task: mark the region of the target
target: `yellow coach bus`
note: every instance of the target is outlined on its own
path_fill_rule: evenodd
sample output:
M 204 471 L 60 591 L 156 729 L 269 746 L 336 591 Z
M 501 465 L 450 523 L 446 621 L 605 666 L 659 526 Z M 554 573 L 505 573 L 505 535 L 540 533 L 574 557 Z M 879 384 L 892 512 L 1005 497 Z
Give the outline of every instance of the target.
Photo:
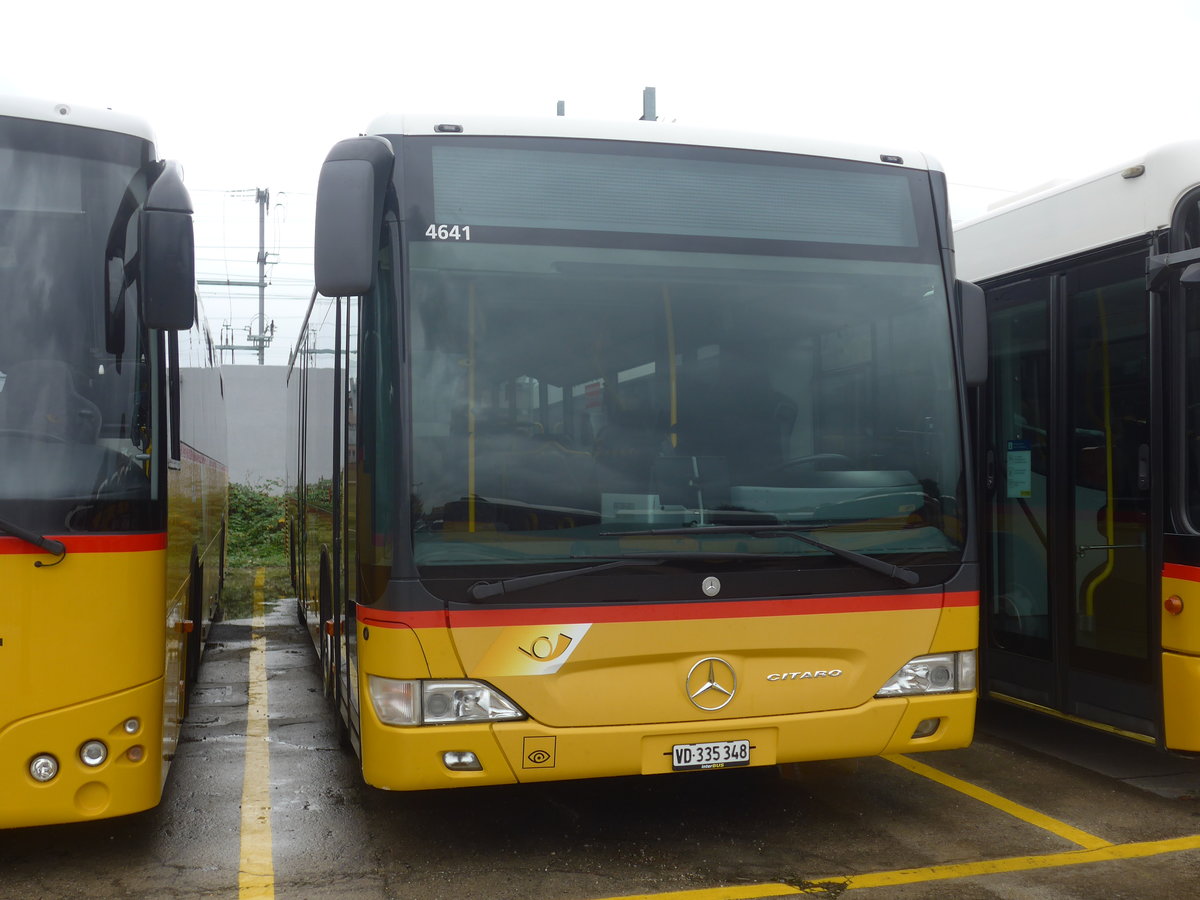
M 219 377 L 210 337 L 196 308 L 191 204 L 176 164 L 158 161 L 150 131 L 141 121 L 111 112 L 22 99 L 0 101 L 0 537 L 0 828 L 66 822 L 130 813 L 157 805 L 183 720 L 187 682 L 196 674 L 205 630 L 219 599 L 226 505 L 225 436 Z
M 985 484 L 980 504 L 985 528 L 983 690 L 998 699 L 1067 717 L 1179 752 L 1200 751 L 1200 292 L 1200 142 L 1166 146 L 1084 178 L 1025 196 L 957 229 L 959 269 L 986 289 L 992 373 L 980 407 Z
M 384 117 L 364 136 L 337 143 L 322 168 L 316 208 L 315 291 L 288 375 L 295 442 L 289 472 L 299 610 L 318 648 L 329 692 L 370 785 L 401 790 L 699 770 L 960 747 L 972 739 L 978 616 L 962 386 L 983 377 L 982 295 L 954 279 L 944 174 L 921 153 L 706 131 L 650 122 Z

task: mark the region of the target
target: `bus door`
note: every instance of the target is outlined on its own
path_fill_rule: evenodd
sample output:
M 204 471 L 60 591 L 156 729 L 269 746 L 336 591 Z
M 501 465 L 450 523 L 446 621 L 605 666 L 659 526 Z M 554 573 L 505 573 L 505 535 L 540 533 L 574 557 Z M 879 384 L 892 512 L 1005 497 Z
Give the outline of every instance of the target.
M 1151 586 L 1151 402 L 1149 318 L 1142 249 L 1076 265 L 1045 276 L 991 290 L 988 296 L 992 366 L 985 423 L 987 489 L 984 503 L 989 545 L 988 598 L 984 645 L 987 691 L 1139 735 L 1159 736 L 1152 613 L 1158 612 Z

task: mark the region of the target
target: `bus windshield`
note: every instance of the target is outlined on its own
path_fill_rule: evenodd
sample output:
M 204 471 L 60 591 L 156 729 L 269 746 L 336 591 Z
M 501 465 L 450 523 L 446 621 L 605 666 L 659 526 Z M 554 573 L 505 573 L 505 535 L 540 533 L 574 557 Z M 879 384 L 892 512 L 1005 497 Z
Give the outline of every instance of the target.
M 128 135 L 0 116 L 0 516 L 38 532 L 143 530 L 152 527 L 152 482 L 149 465 L 151 395 L 145 337 L 138 325 L 135 265 L 137 219 L 129 195 L 143 189 L 150 150 L 146 141 Z
M 412 150 L 408 242 L 414 544 L 418 566 L 560 562 L 673 548 L 784 557 L 829 557 L 823 550 L 760 526 L 819 531 L 822 542 L 891 560 L 956 559 L 962 536 L 960 432 L 944 274 L 934 238 L 927 175 L 911 170 L 775 154 L 691 149 L 686 161 L 668 157 L 679 149 L 592 143 L 588 151 L 520 150 L 495 141 L 431 145 Z M 694 537 L 648 535 L 656 529 L 694 529 Z

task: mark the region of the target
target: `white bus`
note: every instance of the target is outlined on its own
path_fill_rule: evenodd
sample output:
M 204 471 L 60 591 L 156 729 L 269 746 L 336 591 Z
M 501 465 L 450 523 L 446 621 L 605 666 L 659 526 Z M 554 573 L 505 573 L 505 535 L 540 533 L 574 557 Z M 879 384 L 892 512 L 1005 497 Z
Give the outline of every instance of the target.
M 1175 751 L 1200 752 L 1200 372 L 1200 141 L 1163 147 L 1083 179 L 1033 194 L 959 227 L 955 236 L 959 271 L 986 288 L 992 372 L 981 405 L 984 547 L 984 689 L 992 696 L 1114 730 Z

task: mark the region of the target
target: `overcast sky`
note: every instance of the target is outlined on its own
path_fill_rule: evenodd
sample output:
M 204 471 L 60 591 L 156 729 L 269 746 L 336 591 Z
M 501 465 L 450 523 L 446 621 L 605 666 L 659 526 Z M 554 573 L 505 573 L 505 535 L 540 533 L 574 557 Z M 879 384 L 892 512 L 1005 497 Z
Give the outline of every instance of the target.
M 637 119 L 645 86 L 656 86 L 659 118 L 683 123 L 859 141 L 924 150 L 940 160 L 949 177 L 954 218 L 971 218 L 1008 193 L 1120 162 L 1160 143 L 1199 135 L 1194 39 L 1200 34 L 1200 0 L 1134 4 L 1099 0 L 1018 0 L 978 3 L 968 0 L 832 0 L 821 2 L 607 0 L 597 3 L 452 0 L 314 3 L 205 0 L 66 2 L 9 4 L 4 13 L 5 51 L 0 60 L 0 92 L 117 109 L 147 117 L 158 134 L 161 154 L 182 161 L 196 203 L 199 278 L 254 279 L 258 234 L 255 187 L 272 191 L 266 243 L 273 253 L 266 315 L 278 328 L 267 362 L 285 363 L 309 295 L 312 194 L 321 160 L 333 142 L 360 132 L 379 113 L 410 110 L 553 116 L 557 100 L 566 100 L 568 116 Z M 243 339 L 258 310 L 256 290 L 202 288 L 214 330 L 226 323 Z

